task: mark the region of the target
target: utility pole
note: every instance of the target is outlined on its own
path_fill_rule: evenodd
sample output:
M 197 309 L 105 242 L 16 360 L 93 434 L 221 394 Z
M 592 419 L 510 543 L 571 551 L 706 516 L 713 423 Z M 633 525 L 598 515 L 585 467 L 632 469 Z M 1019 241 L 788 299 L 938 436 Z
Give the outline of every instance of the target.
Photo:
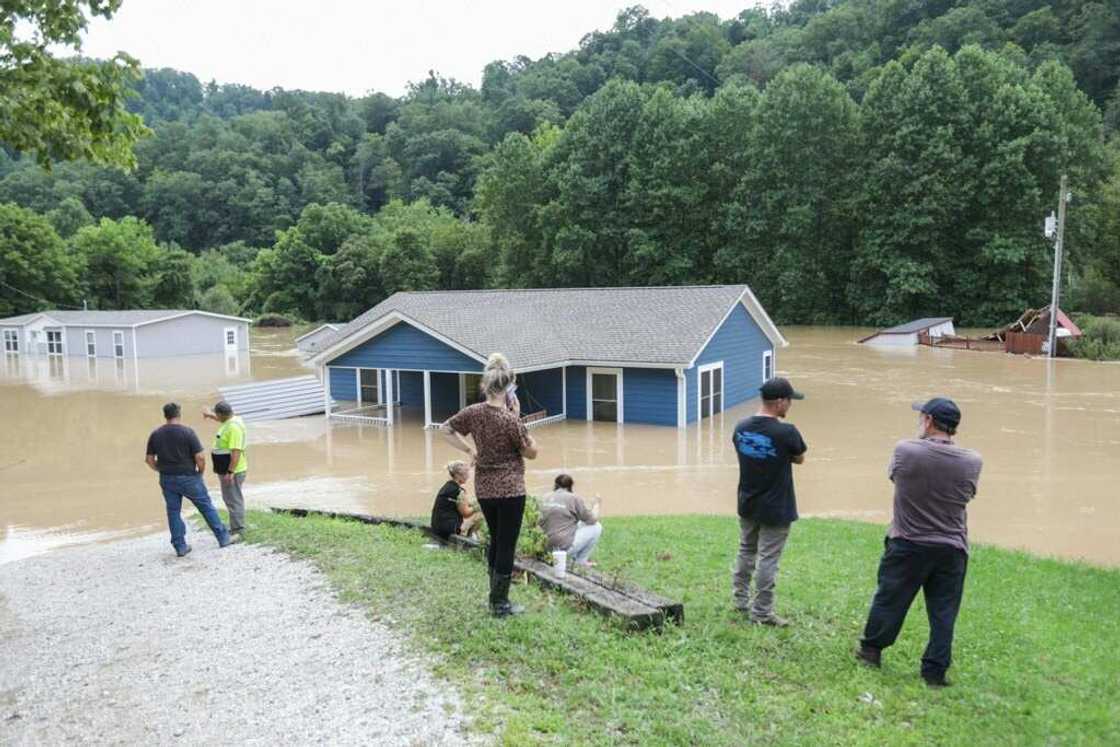
M 1066 214 L 1066 206 L 1069 199 L 1067 177 L 1064 173 L 1060 181 L 1059 201 L 1054 260 L 1054 269 L 1050 310 L 1048 338 L 1049 357 L 1056 358 L 1056 336 L 1057 314 L 1059 309 L 1064 229 Z

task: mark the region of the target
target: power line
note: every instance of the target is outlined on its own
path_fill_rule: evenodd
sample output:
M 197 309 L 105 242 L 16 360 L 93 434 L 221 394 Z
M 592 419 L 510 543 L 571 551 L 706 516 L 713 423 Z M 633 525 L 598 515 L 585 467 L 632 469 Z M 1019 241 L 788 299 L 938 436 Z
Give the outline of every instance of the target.
M 672 47 L 668 48 L 679 57 L 713 82 L 717 87 L 720 85 L 720 81 L 713 76 L 678 50 Z
M 65 304 L 56 304 L 46 299 L 35 296 L 5 282 L 0 279 L 0 285 L 8 289 L 38 302 L 45 304 L 49 307 L 59 309 L 83 310 L 83 307 L 81 307 Z

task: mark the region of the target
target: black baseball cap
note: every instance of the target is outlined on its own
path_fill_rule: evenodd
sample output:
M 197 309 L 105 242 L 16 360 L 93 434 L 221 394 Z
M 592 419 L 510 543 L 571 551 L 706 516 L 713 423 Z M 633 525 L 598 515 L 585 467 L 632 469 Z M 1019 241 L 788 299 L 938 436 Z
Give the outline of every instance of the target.
M 780 377 L 775 377 L 763 383 L 759 390 L 763 400 L 771 401 L 781 399 L 787 399 L 804 400 L 804 394 L 795 390 L 787 379 Z
M 911 409 L 928 415 L 939 423 L 954 428 L 959 425 L 961 418 L 961 413 L 957 405 L 952 400 L 942 397 L 936 397 L 924 402 L 914 402 Z

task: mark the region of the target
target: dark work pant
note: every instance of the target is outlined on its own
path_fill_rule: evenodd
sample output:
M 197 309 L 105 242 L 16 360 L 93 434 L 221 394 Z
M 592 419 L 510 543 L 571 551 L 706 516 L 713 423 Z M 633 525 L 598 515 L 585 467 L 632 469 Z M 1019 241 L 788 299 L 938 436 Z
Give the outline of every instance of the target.
M 520 532 L 525 503 L 525 495 L 513 497 L 503 498 L 480 499 L 479 504 L 489 529 L 490 538 L 487 553 L 487 558 L 490 571 L 505 575 L 512 574 L 516 548 Z
M 924 545 L 897 538 L 888 540 L 878 569 L 878 587 L 873 599 L 862 642 L 864 646 L 880 650 L 888 647 L 896 641 L 910 606 L 919 588 L 923 589 L 930 629 L 929 640 L 922 658 L 921 671 L 923 675 L 943 675 L 951 663 L 951 652 L 955 623 L 961 604 L 968 557 L 964 551 L 947 545 Z

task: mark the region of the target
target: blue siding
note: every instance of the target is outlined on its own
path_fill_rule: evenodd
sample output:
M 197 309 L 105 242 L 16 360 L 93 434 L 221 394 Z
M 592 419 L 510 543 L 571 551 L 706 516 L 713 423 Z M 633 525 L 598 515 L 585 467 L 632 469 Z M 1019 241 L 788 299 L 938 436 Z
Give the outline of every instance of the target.
M 395 393 L 395 398 L 402 406 L 424 408 L 423 372 L 401 371 L 399 375 L 400 391 Z
M 333 399 L 343 401 L 357 401 L 357 387 L 355 370 L 352 368 L 329 368 L 331 395 Z
M 686 371 L 687 411 L 687 422 L 694 422 L 697 418 L 699 382 L 697 372 L 699 366 L 720 361 L 724 362 L 724 410 L 758 396 L 758 388 L 762 382 L 762 361 L 764 352 L 773 350 L 773 345 L 740 302 L 735 308 L 697 358 L 696 365 Z
M 645 423 L 677 426 L 677 381 L 675 371 L 671 369 L 658 369 L 624 368 L 623 373 L 623 420 L 627 423 Z
M 401 322 L 355 348 L 328 362 L 327 365 L 352 366 L 367 368 L 481 372 L 481 363 L 408 324 Z
M 431 396 L 432 418 L 433 422 L 442 422 L 457 412 L 459 408 L 459 374 L 437 373 L 431 373 Z
M 519 395 L 523 391 L 532 396 L 533 400 L 545 408 L 550 416 L 563 412 L 562 370 L 557 368 L 540 371 L 536 371 L 518 375 Z M 529 402 L 528 397 L 522 396 L 522 406 L 523 412 L 530 412 L 533 403 Z
M 578 366 L 567 367 L 567 419 L 587 420 L 586 405 L 586 367 Z

